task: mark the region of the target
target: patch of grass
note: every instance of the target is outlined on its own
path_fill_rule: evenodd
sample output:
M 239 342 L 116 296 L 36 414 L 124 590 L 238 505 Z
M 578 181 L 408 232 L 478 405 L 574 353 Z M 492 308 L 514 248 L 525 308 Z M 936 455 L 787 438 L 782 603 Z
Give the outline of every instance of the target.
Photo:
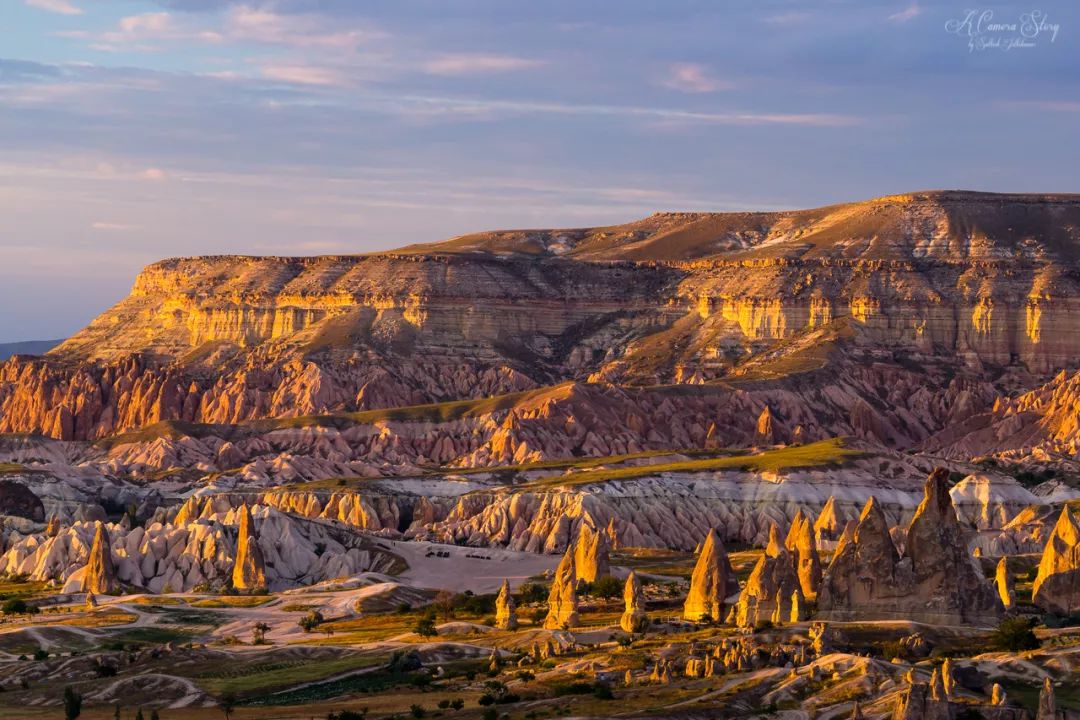
M 355 655 L 336 659 L 314 659 L 301 663 L 258 664 L 231 668 L 227 671 L 216 673 L 217 677 L 200 677 L 195 681 L 206 691 L 217 696 L 228 693 L 232 693 L 242 698 L 258 694 L 261 700 L 270 700 L 265 694 L 302 683 L 315 681 L 355 670 L 360 670 L 384 664 L 388 658 L 381 656 L 377 657 Z M 279 697 L 273 697 L 273 704 L 288 704 Z
M 257 595 L 238 595 L 236 596 L 223 596 L 212 598 L 206 598 L 190 602 L 190 606 L 196 608 L 247 608 L 256 607 L 267 604 L 276 598 L 266 595 L 261 596 Z
M 15 474 L 21 474 L 26 472 L 26 467 L 18 463 L 2 462 L 0 465 L 0 476 Z
M 156 626 L 152 627 L 141 627 L 124 630 L 111 634 L 108 639 L 110 645 L 121 644 L 126 645 L 163 644 L 171 642 L 186 642 L 192 637 L 191 633 L 177 629 Z
M 586 471 L 565 475 L 546 477 L 518 486 L 523 490 L 532 490 L 564 486 L 578 486 L 618 480 L 624 480 L 666 473 L 685 473 L 724 470 L 740 470 L 762 472 L 799 468 L 840 465 L 865 454 L 861 451 L 847 448 L 841 437 L 810 444 L 765 451 L 761 453 L 684 461 L 664 464 Z
M 138 619 L 137 615 L 120 609 L 107 607 L 89 613 L 81 614 L 50 623 L 56 625 L 63 625 L 96 628 L 130 624 Z

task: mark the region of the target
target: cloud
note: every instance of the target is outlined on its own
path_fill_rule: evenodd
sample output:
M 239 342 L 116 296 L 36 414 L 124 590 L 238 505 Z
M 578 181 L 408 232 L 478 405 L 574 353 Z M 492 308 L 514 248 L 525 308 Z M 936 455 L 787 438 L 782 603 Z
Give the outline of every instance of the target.
M 515 114 L 531 114 L 542 113 L 556 115 L 630 118 L 634 117 L 695 124 L 751 125 L 801 125 L 827 127 L 859 125 L 863 118 L 850 115 L 826 113 L 794 113 L 716 112 L 692 111 L 675 108 L 611 105 L 571 104 L 554 102 L 481 99 L 407 95 L 403 96 L 367 96 L 365 100 L 388 112 L 409 116 L 415 112 L 423 116 L 446 114 L 492 117 L 500 112 Z
M 66 15 L 82 15 L 84 11 L 66 0 L 25 0 L 26 5 L 54 13 Z
M 508 72 L 533 68 L 543 65 L 542 61 L 506 55 L 484 54 L 446 54 L 423 64 L 424 71 L 430 74 L 445 76 L 459 76 Z
M 708 93 L 732 88 L 732 84 L 712 77 L 705 66 L 694 63 L 675 63 L 669 66 L 667 75 L 661 83 L 664 87 L 682 92 L 693 93 Z
M 887 18 L 890 22 L 903 23 L 907 22 L 921 15 L 923 11 L 921 7 L 917 3 L 913 3 L 906 8 L 890 15 Z
M 155 167 L 150 167 L 139 173 L 139 177 L 145 180 L 157 182 L 166 180 L 168 178 L 168 174 L 163 169 Z
M 103 221 L 96 221 L 91 224 L 91 228 L 95 230 L 108 231 L 123 231 L 139 229 L 139 226 L 129 224 Z
M 1012 101 L 999 103 L 1006 107 L 1018 109 L 1026 109 L 1053 112 L 1080 112 L 1080 101 L 1064 101 L 1043 100 L 1039 101 Z
M 335 69 L 305 65 L 270 65 L 260 67 L 261 74 L 267 79 L 297 84 L 326 86 L 347 84 L 348 79 L 345 74 Z

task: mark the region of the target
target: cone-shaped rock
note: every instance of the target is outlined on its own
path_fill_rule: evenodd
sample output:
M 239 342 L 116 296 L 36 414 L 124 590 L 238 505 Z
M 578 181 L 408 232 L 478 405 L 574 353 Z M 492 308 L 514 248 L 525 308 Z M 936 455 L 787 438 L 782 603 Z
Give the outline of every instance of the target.
M 906 541 L 906 558 L 910 559 L 916 585 L 915 590 L 928 620 L 935 615 L 942 625 L 959 622 L 993 624 L 1001 615 L 1003 608 L 995 592 L 968 551 L 968 542 L 959 523 L 949 492 L 947 470 L 939 467 L 930 474 L 924 488 L 924 499 L 917 510 L 909 528 Z
M 575 547 L 569 547 L 556 570 L 549 594 L 548 603 L 549 609 L 544 624 L 544 629 L 556 629 L 576 627 L 579 623 L 577 608 L 578 601 L 576 591 L 577 581 L 575 565 Z
M 503 630 L 516 630 L 518 626 L 515 601 L 510 590 L 509 581 L 505 579 L 496 600 L 496 628 Z
M 624 592 L 625 609 L 620 621 L 620 627 L 627 633 L 641 632 L 648 622 L 645 610 L 645 599 L 641 583 L 635 571 L 631 571 L 625 583 Z
M 785 546 L 792 555 L 796 566 L 800 585 L 804 598 L 811 601 L 816 599 L 823 575 L 813 527 L 800 508 L 795 517 L 785 541 Z
M 837 509 L 835 496 L 830 495 L 814 523 L 813 528 L 816 540 L 819 544 L 828 541 L 837 541 L 842 533 L 846 524 L 843 514 Z
M 245 502 L 239 509 L 239 526 L 236 555 L 234 565 L 232 578 L 233 588 L 240 590 L 247 590 L 260 589 L 266 587 L 264 560 L 255 536 L 250 508 Z
M 722 621 L 724 617 L 724 603 L 726 598 L 738 591 L 738 583 L 723 545 L 714 529 L 710 529 L 705 539 L 695 565 L 687 598 L 684 604 L 684 618 L 693 621 L 703 620 Z
M 1036 720 L 1057 720 L 1057 713 L 1055 693 L 1052 681 L 1049 677 L 1045 677 L 1039 698 Z
M 1006 693 L 1001 685 L 997 683 L 993 684 L 991 696 L 991 705 L 1005 705 L 1007 701 Z
M 97 522 L 95 534 L 84 576 L 83 587 L 84 592 L 96 594 L 115 594 L 119 589 L 119 584 L 113 562 L 109 537 L 103 523 Z
M 1033 585 L 1033 602 L 1046 611 L 1064 615 L 1080 612 L 1080 529 L 1067 504 L 1063 509 L 1044 549 L 1037 575 Z
M 578 535 L 574 550 L 574 559 L 578 582 L 592 583 L 602 577 L 610 574 L 609 553 L 609 541 L 606 533 L 597 529 L 590 518 L 586 517 L 580 524 Z
M 995 575 L 995 582 L 999 597 L 1006 610 L 1011 609 L 1015 603 L 1015 597 L 1014 580 L 1008 568 L 1007 557 L 1002 556 L 997 565 Z
M 755 444 L 768 445 L 774 444 L 775 429 L 774 426 L 774 420 L 768 405 L 766 405 L 758 417 L 755 436 Z
M 939 469 L 930 475 L 925 486 L 923 499 L 908 530 L 905 557 L 900 558 L 892 541 L 884 515 L 873 496 L 867 503 L 850 540 L 842 539 L 822 583 L 817 604 L 824 618 L 840 620 L 902 619 L 939 624 L 976 623 L 986 625 L 995 623 L 1003 609 L 994 589 L 985 579 L 975 561 L 967 551 L 967 544 L 948 493 L 947 472 Z
M 764 554 L 758 560 L 738 598 L 735 621 L 740 627 L 752 627 L 760 622 L 769 620 L 775 623 L 789 622 L 792 614 L 791 599 L 800 586 L 794 558 L 780 542 L 777 529 L 774 523 L 770 528 L 769 541 Z

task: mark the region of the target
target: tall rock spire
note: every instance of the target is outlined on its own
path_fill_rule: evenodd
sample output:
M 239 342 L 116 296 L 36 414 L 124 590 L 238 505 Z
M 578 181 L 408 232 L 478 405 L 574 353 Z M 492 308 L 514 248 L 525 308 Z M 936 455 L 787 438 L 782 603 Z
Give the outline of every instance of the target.
M 496 600 L 496 628 L 503 630 L 516 630 L 518 626 L 515 601 L 511 592 L 508 579 L 504 579 L 502 586 Z
M 112 559 L 111 547 L 108 533 L 105 529 L 104 524 L 99 521 L 96 525 L 96 530 L 85 572 L 83 587 L 84 591 L 95 595 L 116 593 L 119 589 L 119 585 Z
M 723 545 L 714 529 L 710 529 L 706 537 L 693 572 L 688 595 L 684 604 L 684 618 L 694 621 L 709 620 L 720 622 L 724 617 L 723 607 L 725 599 L 738 590 L 738 584 Z
M 602 577 L 610 574 L 609 543 L 606 533 L 598 529 L 590 516 L 586 514 L 581 521 L 576 542 L 574 548 L 574 559 L 577 578 L 579 582 L 592 583 Z
M 640 632 L 648 621 L 645 609 L 645 599 L 641 583 L 635 571 L 631 571 L 625 583 L 624 592 L 625 609 L 620 621 L 620 628 L 629 633 Z
M 264 560 L 254 532 L 254 525 L 249 506 L 245 503 L 238 509 L 239 519 L 239 528 L 235 561 L 232 578 L 233 588 L 240 590 L 254 590 L 266 587 Z
M 548 614 L 544 623 L 544 629 L 556 629 L 576 627 L 580 622 L 577 610 L 578 601 L 576 591 L 577 580 L 575 564 L 575 547 L 568 547 L 554 575 L 548 599 Z
M 1080 529 L 1067 504 L 1062 510 L 1057 522 L 1045 546 L 1033 587 L 1033 602 L 1046 611 L 1069 615 L 1080 611 Z

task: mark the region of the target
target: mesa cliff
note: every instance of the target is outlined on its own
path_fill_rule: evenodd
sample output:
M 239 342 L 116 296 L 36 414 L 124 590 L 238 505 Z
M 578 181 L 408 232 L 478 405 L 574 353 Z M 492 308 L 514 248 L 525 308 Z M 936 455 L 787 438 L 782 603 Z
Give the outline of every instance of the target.
M 668 213 L 605 228 L 493 232 L 373 255 L 295 258 L 213 257 L 171 259 L 150 265 L 137 279 L 130 295 L 41 359 L 18 356 L 0 365 L 0 431 L 41 433 L 61 439 L 98 439 L 163 421 L 222 423 L 347 412 L 501 395 L 572 380 L 632 385 L 738 382 L 744 387 L 781 386 L 800 374 L 832 370 L 847 378 L 849 368 L 885 361 L 894 375 L 926 376 L 927 393 L 935 396 L 959 381 L 971 397 L 959 406 L 964 418 L 991 410 L 995 389 L 1011 389 L 1017 374 L 1045 381 L 1078 357 L 1080 196 L 926 192 L 804 211 L 765 213 Z M 881 418 L 875 393 L 894 384 L 880 370 L 849 397 L 843 408 L 846 426 L 873 426 L 900 446 L 918 443 L 958 419 L 937 416 L 910 430 L 896 418 Z

